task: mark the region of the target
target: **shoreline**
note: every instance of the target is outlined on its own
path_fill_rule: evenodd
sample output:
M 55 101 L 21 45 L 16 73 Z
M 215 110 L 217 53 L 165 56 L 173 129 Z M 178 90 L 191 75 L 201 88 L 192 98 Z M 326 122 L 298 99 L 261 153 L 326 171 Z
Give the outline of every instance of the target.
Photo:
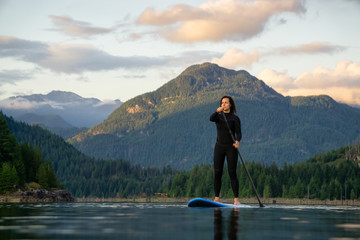
M 130 203 L 186 203 L 194 198 L 182 198 L 160 197 L 146 197 L 124 198 L 102 198 L 91 197 L 87 198 L 75 198 L 75 202 L 107 202 Z M 343 206 L 360 206 L 360 200 L 335 200 L 303 199 L 294 199 L 272 198 L 261 199 L 261 202 L 268 205 L 275 204 L 304 205 L 320 205 Z M 258 204 L 257 198 L 240 198 L 240 203 L 245 204 Z M 231 198 L 223 198 L 220 202 L 227 203 L 232 203 L 233 199 Z M 204 198 L 206 199 L 213 200 L 212 198 Z
M 73 198 L 69 192 L 63 189 L 52 189 L 48 190 L 43 188 L 36 189 L 32 188 L 29 189 L 24 191 L 20 189 L 14 192 L 0 195 L 0 203 L 40 203 L 63 202 L 74 202 L 76 198 Z
M 98 198 L 94 197 L 82 198 L 74 198 L 72 202 L 105 202 L 128 203 L 186 203 L 194 198 L 184 198 L 158 197 L 145 197 L 123 198 Z M 360 206 L 360 200 L 335 200 L 303 199 L 295 199 L 273 198 L 265 198 L 260 201 L 266 205 L 278 204 L 301 205 L 318 205 L 341 206 Z M 49 198 L 35 199 L 37 198 L 27 199 L 25 202 L 23 198 L 13 194 L 8 194 L 6 195 L 0 195 L 0 203 L 40 203 L 63 202 L 68 202 L 70 201 L 49 200 Z M 240 202 L 243 204 L 258 204 L 257 198 L 240 198 Z M 232 203 L 233 199 L 231 198 L 222 198 L 220 202 L 227 203 Z M 204 198 L 206 199 L 213 200 L 212 198 Z

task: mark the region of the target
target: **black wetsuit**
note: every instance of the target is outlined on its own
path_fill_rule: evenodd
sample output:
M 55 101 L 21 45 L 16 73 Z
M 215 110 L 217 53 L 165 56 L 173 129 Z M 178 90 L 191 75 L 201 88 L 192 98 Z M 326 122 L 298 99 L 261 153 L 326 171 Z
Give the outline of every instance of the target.
M 226 156 L 229 175 L 231 181 L 231 185 L 235 198 L 239 197 L 238 196 L 239 183 L 236 172 L 238 156 L 237 149 L 233 146 L 233 142 L 234 143 L 230 134 L 222 113 L 214 112 L 210 117 L 210 121 L 215 122 L 217 129 L 217 139 L 216 144 L 214 150 L 214 186 L 215 196 L 219 197 L 221 185 L 221 180 L 222 176 L 225 157 Z M 225 113 L 226 118 L 230 128 L 234 136 L 235 140 L 240 141 L 242 137 L 241 126 L 241 122 L 239 117 L 232 113 Z

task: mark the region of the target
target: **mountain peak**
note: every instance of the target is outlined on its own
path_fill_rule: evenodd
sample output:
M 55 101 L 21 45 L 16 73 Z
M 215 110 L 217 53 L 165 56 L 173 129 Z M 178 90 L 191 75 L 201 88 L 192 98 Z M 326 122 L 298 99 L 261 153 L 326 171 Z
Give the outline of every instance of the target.
M 298 161 L 316 153 L 348 143 L 359 137 L 360 129 L 358 124 L 360 117 L 360 111 L 338 104 L 327 96 L 301 97 L 294 98 L 282 96 L 263 82 L 245 71 L 230 70 L 211 63 L 205 63 L 188 67 L 178 76 L 155 91 L 143 94 L 129 100 L 119 107 L 103 122 L 76 136 L 69 141 L 84 152 L 93 156 L 103 158 L 122 158 L 146 165 L 159 166 L 170 165 L 183 168 L 192 165 L 211 161 L 216 132 L 210 128 L 214 127 L 207 118 L 217 109 L 221 96 L 228 95 L 233 97 L 242 122 L 243 132 L 242 148 L 246 154 L 247 159 L 269 163 L 273 161 L 280 163 Z
M 132 131 L 137 130 L 154 123 L 169 116 L 204 104 L 217 103 L 222 96 L 227 95 L 233 96 L 237 100 L 241 99 L 246 100 L 250 100 L 277 99 L 279 102 L 285 98 L 266 85 L 265 83 L 243 70 L 237 71 L 224 68 L 212 63 L 202 63 L 204 64 L 193 65 L 184 70 L 180 75 L 153 92 L 142 94 L 126 102 L 112 113 L 104 122 L 94 126 L 86 133 L 80 134 L 76 141 L 81 141 L 88 135 L 110 134 L 125 135 Z
M 71 92 L 55 90 L 52 91 L 46 95 L 45 96 L 49 99 L 53 100 L 54 101 L 65 101 L 63 100 L 70 101 L 79 101 L 83 99 L 85 99 L 84 98 L 75 93 Z
M 202 75 L 212 77 L 227 75 L 234 75 L 238 74 L 238 71 L 233 70 L 225 68 L 213 63 L 208 62 L 204 62 L 206 63 L 192 65 L 185 69 L 183 73 L 181 74 L 188 75 L 198 74 Z M 245 71 L 239 71 L 242 72 L 247 72 Z
M 245 98 L 260 98 L 264 96 L 282 96 L 268 86 L 262 81 L 251 75 L 246 70 L 232 70 L 221 67 L 217 64 L 206 62 L 207 63 L 193 65 L 184 70 L 180 75 L 157 90 L 156 94 L 160 93 L 164 97 L 172 97 L 176 96 L 181 97 L 186 97 L 193 96 L 197 94 L 206 94 L 207 92 L 211 92 L 215 90 L 220 93 L 219 95 L 223 94 Z

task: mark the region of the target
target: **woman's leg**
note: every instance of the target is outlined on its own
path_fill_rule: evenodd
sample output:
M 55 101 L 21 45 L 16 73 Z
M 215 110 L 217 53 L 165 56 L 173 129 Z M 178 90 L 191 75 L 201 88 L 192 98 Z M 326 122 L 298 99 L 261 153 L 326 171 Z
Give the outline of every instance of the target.
M 239 182 L 237 176 L 236 169 L 237 171 L 237 165 L 238 159 L 237 154 L 237 150 L 233 146 L 228 150 L 227 155 L 227 162 L 229 175 L 230 177 L 231 185 L 234 195 L 234 203 L 235 201 L 239 202 L 238 197 L 239 186 Z
M 222 147 L 217 144 L 216 143 L 214 150 L 214 187 L 215 197 L 215 201 L 217 201 L 219 200 L 221 185 L 221 180 L 223 171 L 223 167 L 225 158 L 225 152 L 222 148 Z

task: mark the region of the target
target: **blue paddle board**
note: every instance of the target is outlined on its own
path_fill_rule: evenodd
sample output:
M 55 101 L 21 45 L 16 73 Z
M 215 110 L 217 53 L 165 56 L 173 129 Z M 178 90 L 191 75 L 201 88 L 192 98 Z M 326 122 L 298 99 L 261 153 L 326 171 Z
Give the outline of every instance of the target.
M 194 198 L 188 202 L 188 207 L 208 208 L 212 208 L 210 207 L 217 208 L 221 208 L 219 207 L 225 208 L 223 207 L 232 208 L 245 208 L 250 207 L 250 206 L 242 204 L 237 205 L 233 204 L 228 204 L 216 202 L 209 200 L 201 198 Z

